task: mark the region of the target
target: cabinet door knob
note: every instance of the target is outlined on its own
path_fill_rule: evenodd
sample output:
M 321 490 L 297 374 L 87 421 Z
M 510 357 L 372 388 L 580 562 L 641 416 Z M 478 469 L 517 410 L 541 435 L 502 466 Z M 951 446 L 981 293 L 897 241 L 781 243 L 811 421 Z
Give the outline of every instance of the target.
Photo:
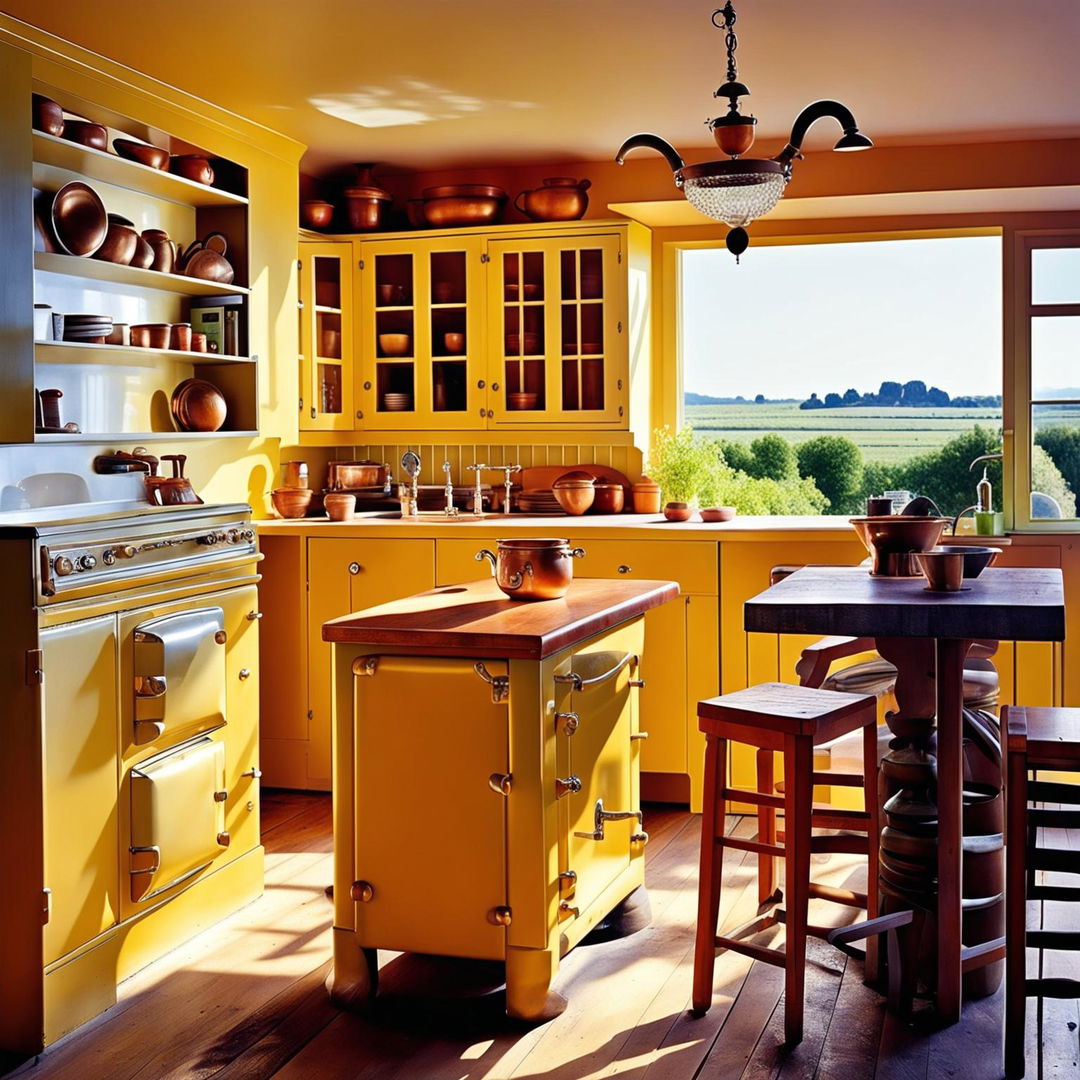
M 555 778 L 555 785 L 556 799 L 560 799 L 569 794 L 574 793 L 579 793 L 582 789 L 582 781 L 578 776 L 572 775 L 565 778 Z
M 242 681 L 246 680 L 250 677 L 252 673 L 250 669 L 245 668 L 241 668 L 238 674 L 238 678 Z
M 485 380 L 481 379 L 477 381 L 477 387 L 480 389 L 484 389 L 486 385 Z
M 365 381 L 362 388 L 366 391 L 370 391 L 372 387 L 372 383 L 369 381 Z
M 632 567 L 626 564 L 622 564 L 617 567 L 617 572 L 624 575 L 632 572 Z
M 493 382 L 491 388 L 493 391 L 497 392 L 499 389 L 499 385 L 497 382 Z
M 260 611 L 249 611 L 246 616 L 247 620 L 251 621 L 255 621 L 263 619 L 263 613 Z
M 360 573 L 362 568 L 358 562 L 351 562 L 348 567 L 348 572 L 353 575 L 356 575 Z

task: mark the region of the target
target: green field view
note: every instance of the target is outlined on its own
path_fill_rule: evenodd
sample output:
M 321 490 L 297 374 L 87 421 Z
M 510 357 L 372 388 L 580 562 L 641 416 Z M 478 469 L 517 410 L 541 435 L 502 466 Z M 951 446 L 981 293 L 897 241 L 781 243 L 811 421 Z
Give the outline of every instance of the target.
M 823 434 L 843 435 L 859 445 L 866 461 L 901 462 L 923 452 L 937 449 L 977 424 L 996 429 L 1001 427 L 1001 410 L 993 408 L 926 408 L 859 406 L 831 409 L 800 410 L 798 403 L 767 403 L 759 405 L 686 405 L 685 418 L 699 436 L 749 443 L 766 432 L 776 432 L 795 444 Z

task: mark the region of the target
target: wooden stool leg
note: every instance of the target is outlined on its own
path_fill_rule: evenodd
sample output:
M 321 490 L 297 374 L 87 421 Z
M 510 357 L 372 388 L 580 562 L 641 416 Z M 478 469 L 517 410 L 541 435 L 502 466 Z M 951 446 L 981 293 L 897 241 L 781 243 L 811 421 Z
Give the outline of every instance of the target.
M 867 919 L 873 919 L 879 915 L 878 860 L 880 837 L 880 810 L 878 804 L 877 774 L 878 770 L 877 737 L 877 718 L 875 709 L 872 713 L 872 721 L 863 727 L 863 752 L 864 806 L 869 818 L 867 826 Z M 879 960 L 880 938 L 876 935 L 867 940 L 864 978 L 867 983 L 876 982 L 879 972 Z
M 804 992 L 810 868 L 813 754 L 812 740 L 805 736 L 786 736 L 785 741 L 784 768 L 785 772 L 785 886 L 786 900 L 785 985 L 785 1037 L 788 1045 L 798 1044 L 803 1036 Z
M 782 898 L 782 892 L 777 888 L 776 873 L 776 857 L 765 853 L 759 853 L 758 858 L 758 885 L 759 911 Z M 756 754 L 757 772 L 757 792 L 775 795 L 774 772 L 774 752 L 769 749 L 758 749 Z M 774 807 L 758 806 L 758 838 L 761 843 L 776 844 L 776 811 Z
M 692 999 L 692 1011 L 695 1016 L 703 1016 L 711 1005 L 719 903 L 721 894 L 724 844 L 727 760 L 727 741 L 711 735 L 706 738 L 704 778 L 704 799 L 702 819 L 697 918 Z
M 1005 1023 L 1005 1071 L 1009 1080 L 1025 1076 L 1026 966 L 1026 909 L 1027 887 L 1026 854 L 1027 832 L 1027 755 L 1010 750 L 1007 757 L 1006 820 L 1006 978 Z

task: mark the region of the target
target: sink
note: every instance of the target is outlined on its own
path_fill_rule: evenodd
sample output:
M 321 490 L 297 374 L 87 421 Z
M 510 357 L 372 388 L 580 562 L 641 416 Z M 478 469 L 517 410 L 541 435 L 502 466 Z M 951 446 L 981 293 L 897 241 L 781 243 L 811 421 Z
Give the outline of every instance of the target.
M 443 512 L 421 512 L 416 518 L 403 518 L 398 510 L 378 513 L 369 516 L 381 519 L 399 520 L 405 523 L 444 524 L 478 522 L 488 520 L 506 520 L 508 516 L 500 513 L 485 513 L 481 515 L 475 515 L 470 511 L 463 511 L 458 516 L 448 517 Z M 513 520 L 512 514 L 509 520 Z

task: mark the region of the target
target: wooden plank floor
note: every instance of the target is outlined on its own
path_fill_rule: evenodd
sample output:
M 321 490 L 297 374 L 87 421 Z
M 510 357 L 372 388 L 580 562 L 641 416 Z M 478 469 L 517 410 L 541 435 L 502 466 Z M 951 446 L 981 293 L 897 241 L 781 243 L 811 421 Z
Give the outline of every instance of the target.
M 651 926 L 627 938 L 580 946 L 563 960 L 556 986 L 570 1001 L 563 1016 L 532 1028 L 505 1019 L 498 965 L 381 953 L 380 999 L 366 1017 L 341 1013 L 330 1006 L 322 983 L 329 969 L 331 909 L 323 890 L 331 875 L 330 796 L 269 791 L 263 799 L 267 876 L 264 898 L 126 981 L 116 1007 L 9 1074 L 14 1077 L 114 1080 L 176 1078 L 468 1080 L 545 1077 L 578 1080 L 615 1076 L 637 1080 L 810 1080 L 945 1080 L 997 1080 L 1001 1075 L 1002 994 L 967 1005 L 961 1023 L 941 1031 L 887 1016 L 879 996 L 861 983 L 861 965 L 819 942 L 810 942 L 805 1041 L 789 1052 L 782 1045 L 782 972 L 728 952 L 718 957 L 713 1008 L 700 1020 L 689 1015 L 700 818 L 683 810 L 659 806 L 648 808 L 647 880 L 653 913 Z M 1029 1020 L 1029 1077 L 1078 1077 L 1077 1002 L 1048 1002 L 1043 1046 L 1037 1047 Z M 720 920 L 728 925 L 753 915 L 756 899 L 751 857 L 730 853 Z M 833 884 L 858 883 L 858 860 L 815 857 L 815 876 Z M 730 829 L 751 836 L 753 819 L 730 818 Z M 811 921 L 841 910 L 824 904 Z

